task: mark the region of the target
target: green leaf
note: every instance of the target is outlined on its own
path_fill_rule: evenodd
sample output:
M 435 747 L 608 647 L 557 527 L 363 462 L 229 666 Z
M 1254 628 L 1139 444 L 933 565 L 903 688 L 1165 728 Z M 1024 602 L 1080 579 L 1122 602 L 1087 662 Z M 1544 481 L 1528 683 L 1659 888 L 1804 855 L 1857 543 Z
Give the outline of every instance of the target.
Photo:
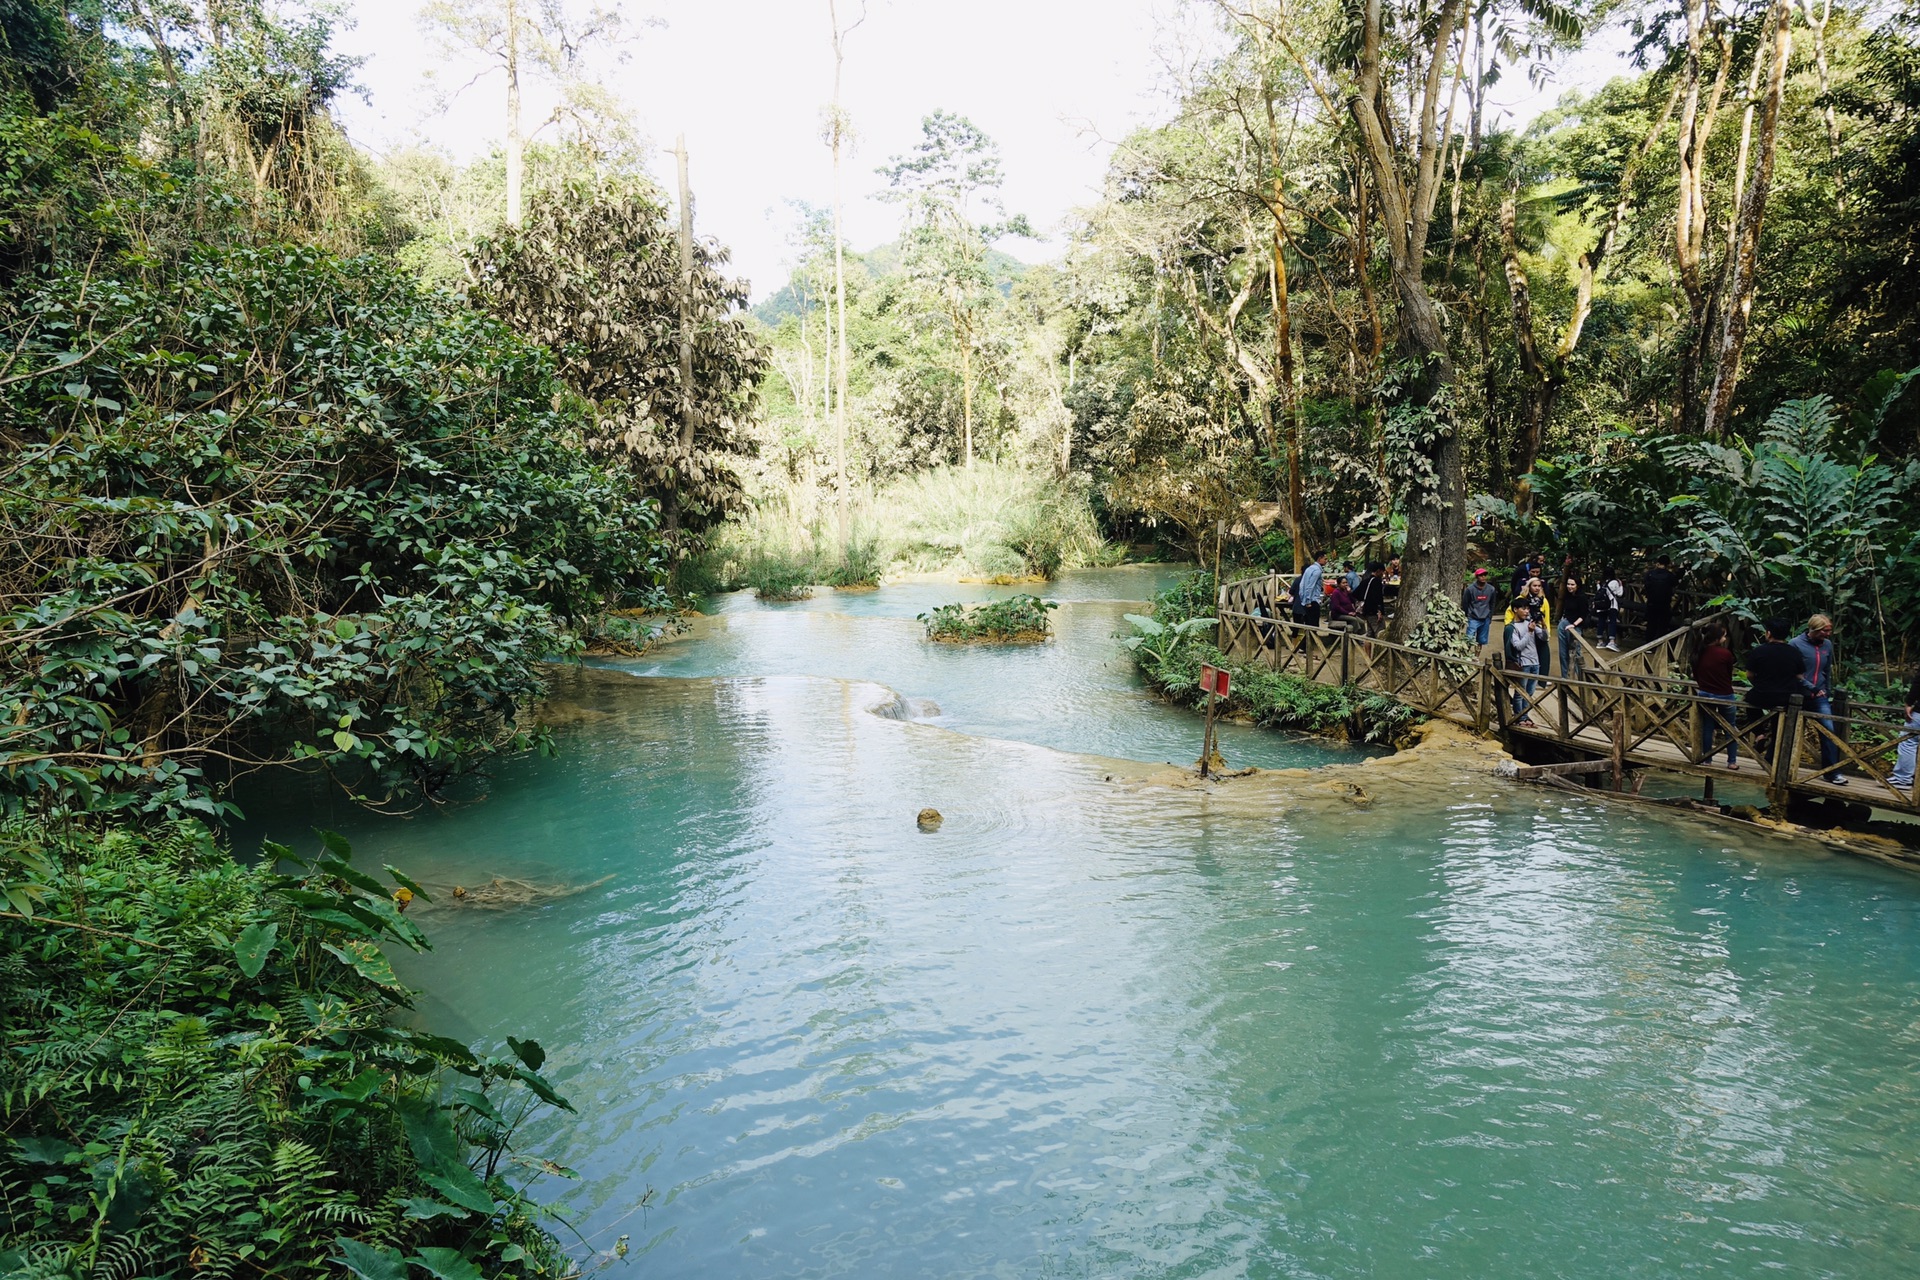
M 492 1214 L 498 1207 L 492 1195 L 474 1173 L 460 1165 L 456 1170 L 450 1170 L 439 1174 L 423 1172 L 420 1176 L 424 1183 L 450 1201 L 479 1213 Z
M 278 930 L 278 922 L 256 922 L 245 929 L 234 943 L 233 949 L 237 964 L 243 974 L 250 979 L 256 977 L 262 969 L 276 942 Z
M 514 1054 L 529 1070 L 539 1071 L 544 1064 L 546 1056 L 542 1047 L 536 1040 L 519 1040 L 509 1035 L 505 1042 Z
M 397 1252 L 374 1247 L 359 1241 L 338 1237 L 334 1243 L 341 1251 L 341 1256 L 330 1260 L 340 1265 L 362 1280 L 408 1280 L 409 1275 L 406 1264 Z
M 409 1200 L 404 1213 L 405 1217 L 418 1220 L 430 1220 L 442 1216 L 458 1218 L 464 1217 L 471 1211 L 424 1197 L 416 1197 Z
M 334 876 L 382 899 L 390 898 L 390 891 L 376 879 L 343 861 L 328 857 L 323 857 L 314 863 L 315 870 L 326 875 Z
M 323 845 L 331 854 L 343 861 L 350 861 L 352 854 L 350 843 L 337 833 L 329 830 L 319 830 L 317 834 Z
M 483 1280 L 483 1274 L 479 1268 L 455 1249 L 434 1246 L 421 1248 L 409 1261 L 425 1270 L 437 1280 Z
M 384 869 L 395 882 L 412 892 L 418 899 L 428 902 L 432 901 L 430 895 L 414 880 L 389 864 L 383 864 Z
M 383 952 L 371 942 L 360 940 L 346 940 L 343 947 L 322 943 L 323 948 L 371 982 L 390 989 L 404 990 Z
M 396 1103 L 411 1150 L 417 1163 L 425 1170 L 442 1173 L 466 1169 L 464 1158 L 465 1147 L 454 1130 L 449 1112 L 434 1099 L 415 1094 L 406 1094 L 397 1099 Z

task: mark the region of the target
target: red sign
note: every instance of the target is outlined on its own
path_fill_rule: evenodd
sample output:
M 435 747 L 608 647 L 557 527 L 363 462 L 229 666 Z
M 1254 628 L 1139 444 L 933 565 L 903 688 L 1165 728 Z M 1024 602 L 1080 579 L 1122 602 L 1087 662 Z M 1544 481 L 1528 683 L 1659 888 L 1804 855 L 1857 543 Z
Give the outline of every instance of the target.
M 1203 664 L 1200 677 L 1200 686 L 1203 692 L 1212 693 L 1223 698 L 1228 696 L 1230 687 L 1230 673 L 1226 670 Z

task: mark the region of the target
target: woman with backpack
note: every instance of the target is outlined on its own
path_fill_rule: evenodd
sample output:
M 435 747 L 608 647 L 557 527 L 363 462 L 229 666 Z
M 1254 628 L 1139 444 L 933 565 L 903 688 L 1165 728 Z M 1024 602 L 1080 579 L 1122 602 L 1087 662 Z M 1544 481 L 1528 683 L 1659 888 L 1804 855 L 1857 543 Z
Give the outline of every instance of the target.
M 1599 637 L 1599 647 L 1618 652 L 1618 641 L 1625 589 L 1614 568 L 1608 567 L 1595 587 L 1591 606 Z

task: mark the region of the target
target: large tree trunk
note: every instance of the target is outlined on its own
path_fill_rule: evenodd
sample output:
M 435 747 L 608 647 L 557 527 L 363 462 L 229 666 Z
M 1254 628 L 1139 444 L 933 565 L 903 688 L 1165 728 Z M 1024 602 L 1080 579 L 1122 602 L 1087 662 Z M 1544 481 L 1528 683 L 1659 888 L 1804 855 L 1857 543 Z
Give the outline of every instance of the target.
M 1438 312 L 1423 279 L 1428 226 L 1439 184 L 1444 143 L 1436 117 L 1445 59 L 1460 6 L 1449 3 L 1442 9 L 1430 49 L 1413 141 L 1414 181 L 1408 184 L 1390 133 L 1390 115 L 1383 104 L 1381 0 L 1366 0 L 1362 52 L 1350 107 L 1374 182 L 1400 311 L 1399 352 L 1409 371 L 1389 412 L 1408 421 L 1407 537 L 1402 559 L 1402 582 L 1393 635 L 1404 640 L 1419 624 L 1434 591 L 1455 592 L 1464 578 L 1466 529 L 1464 479 L 1452 405 L 1454 374 Z
M 1706 435 L 1723 436 L 1728 430 L 1757 280 L 1758 247 L 1775 159 L 1779 110 L 1792 43 L 1790 0 L 1776 0 L 1772 56 L 1767 88 L 1761 104 L 1760 136 L 1754 178 L 1742 201 L 1731 260 L 1722 327 L 1718 343 L 1715 376 L 1703 425 Z

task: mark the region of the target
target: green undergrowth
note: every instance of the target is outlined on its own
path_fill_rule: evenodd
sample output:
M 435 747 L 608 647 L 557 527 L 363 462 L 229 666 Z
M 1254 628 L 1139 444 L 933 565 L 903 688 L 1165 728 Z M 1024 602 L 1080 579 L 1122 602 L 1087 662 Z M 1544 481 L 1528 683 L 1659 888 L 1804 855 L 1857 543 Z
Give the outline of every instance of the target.
M 193 819 L 137 831 L 80 824 L 56 830 L 17 819 L 0 828 L 0 875 L 8 908 L 0 924 L 0 1274 L 17 1277 L 140 1276 L 409 1277 L 562 1276 L 576 1273 L 527 1191 L 540 1174 L 568 1171 L 514 1152 L 511 1138 L 531 1112 L 567 1104 L 541 1076 L 541 1046 L 509 1039 L 504 1054 L 484 1054 L 411 1025 L 412 994 L 395 977 L 386 952 L 429 945 L 404 909 L 421 888 L 392 867 L 377 876 L 355 864 L 346 842 L 328 832 L 311 860 L 270 844 L 261 866 L 241 866 Z
M 1182 706 L 1201 707 L 1206 697 L 1199 684 L 1202 664 L 1223 667 L 1230 672 L 1230 694 L 1222 706 L 1227 715 L 1246 719 L 1263 728 L 1295 730 L 1368 742 L 1396 742 L 1423 718 L 1412 709 L 1387 696 L 1348 685 L 1326 685 L 1258 666 L 1229 662 L 1212 641 L 1216 624 L 1212 614 L 1217 596 L 1213 575 L 1202 572 L 1189 576 L 1156 597 L 1151 616 L 1127 615 L 1134 632 L 1126 642 L 1138 670 L 1157 693 Z
M 1058 602 L 1044 601 L 1027 593 L 1000 601 L 971 607 L 958 603 L 943 605 L 917 616 L 925 625 L 927 639 L 949 643 L 1035 642 L 1045 640 L 1050 633 L 1049 613 L 1058 607 Z
M 842 538 L 831 494 L 821 494 L 807 511 L 795 511 L 787 494 L 725 527 L 704 553 L 680 568 L 680 590 L 695 593 L 752 589 L 767 599 L 801 599 L 815 586 L 855 589 L 873 586 L 888 572 L 951 572 L 964 576 L 1047 579 L 1066 569 L 1119 563 L 1124 550 L 1104 541 L 1085 490 L 1045 473 L 982 461 L 971 469 L 955 467 L 915 474 L 874 492 L 855 495 L 855 511 Z

